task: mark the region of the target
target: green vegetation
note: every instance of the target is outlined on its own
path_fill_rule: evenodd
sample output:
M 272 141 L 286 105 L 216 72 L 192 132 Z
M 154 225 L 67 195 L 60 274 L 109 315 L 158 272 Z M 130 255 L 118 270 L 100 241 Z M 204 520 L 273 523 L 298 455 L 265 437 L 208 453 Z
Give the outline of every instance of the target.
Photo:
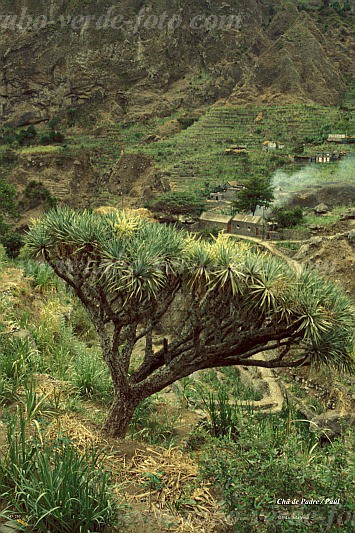
M 337 369 L 350 370 L 355 366 L 352 351 L 354 319 L 350 300 L 315 274 L 306 270 L 297 275 L 284 263 L 248 249 L 223 236 L 211 243 L 201 242 L 173 228 L 147 222 L 120 212 L 103 215 L 86 211 L 78 212 L 64 208 L 50 212 L 31 226 L 27 239 L 26 250 L 29 256 L 46 261 L 53 269 L 75 292 L 88 312 L 100 340 L 103 357 L 109 368 L 114 388 L 114 400 L 105 427 L 113 435 L 125 435 L 138 403 L 199 369 L 237 365 L 270 366 L 328 365 Z M 190 294 L 183 332 L 172 332 L 170 340 L 164 339 L 159 349 L 153 350 L 153 332 L 155 324 L 164 316 L 181 290 L 183 294 Z M 282 356 L 276 355 L 266 361 L 251 359 L 253 355 L 276 347 L 282 350 Z M 131 367 L 133 350 L 140 339 L 144 339 L 145 345 L 139 365 Z M 291 347 L 297 347 L 297 353 L 291 352 Z M 143 333 L 138 327 L 144 323 Z
M 206 208 L 206 204 L 203 198 L 193 193 L 184 192 L 180 193 L 176 192 L 171 192 L 160 196 L 151 202 L 146 206 L 153 212 L 172 216 L 184 215 L 199 216 Z
M 279 207 L 273 209 L 271 217 L 278 225 L 279 228 L 288 228 L 296 226 L 302 224 L 303 220 L 303 213 L 302 208 L 298 207 L 292 208 L 283 207 Z
M 155 119 L 144 124 L 121 125 L 111 130 L 123 145 L 126 153 L 144 153 L 152 157 L 160 168 L 169 175 L 173 190 L 201 192 L 207 180 L 212 186 L 232 180 L 242 182 L 246 175 L 270 177 L 279 167 L 293 173 L 295 166 L 290 164 L 288 154 L 297 153 L 297 148 L 305 142 L 307 137 L 323 140 L 328 131 L 332 133 L 342 133 L 351 132 L 351 111 L 342 109 L 311 104 L 296 104 L 294 105 L 234 106 L 212 107 L 198 120 L 191 124 L 184 130 L 162 141 L 146 144 L 142 140 L 144 136 L 155 131 L 159 125 Z M 225 155 L 225 149 L 237 144 L 246 145 L 248 153 L 234 157 Z M 262 144 L 266 140 L 273 140 L 284 143 L 285 149 L 267 152 L 263 151 Z M 334 149 L 333 145 L 320 145 L 316 147 L 306 147 L 306 152 Z
M 259 412 L 253 402 L 262 399 L 261 393 L 242 384 L 237 367 L 207 369 L 183 378 L 171 387 L 142 401 L 135 411 L 126 441 L 110 440 L 108 450 L 106 436 L 101 436 L 97 448 L 93 448 L 85 432 L 79 444 L 76 435 L 67 430 L 66 421 L 71 420 L 74 428 L 84 424 L 98 436 L 114 392 L 107 368 L 100 357 L 99 341 L 87 313 L 72 291 L 47 264 L 33 261 L 9 261 L 0 249 L 0 407 L 1 416 L 0 439 L 5 433 L 7 452 L 0 459 L 0 496 L 4 517 L 18 516 L 17 528 L 41 530 L 80 531 L 126 531 L 121 518 L 125 511 L 120 504 L 126 489 L 133 505 L 155 516 L 160 511 L 168 515 L 172 530 L 185 518 L 189 522 L 201 515 L 205 528 L 207 519 L 216 514 L 221 501 L 232 531 L 251 532 L 316 531 L 333 530 L 352 531 L 353 495 L 352 457 L 354 444 L 351 435 L 344 431 L 342 438 L 322 443 L 316 433 L 310 433 L 305 418 L 289 405 L 280 413 Z M 328 497 L 341 500 L 339 505 L 304 505 L 282 506 L 276 503 L 278 498 L 315 499 Z M 121 462 L 111 477 L 107 474 L 132 445 L 142 448 L 141 474 L 137 483 L 139 451 L 133 461 Z M 189 471 L 197 473 L 175 489 L 176 478 L 170 479 L 168 472 L 176 470 L 181 475 L 185 461 L 189 461 Z M 126 521 L 128 530 L 144 528 L 139 521 L 135 524 L 132 509 Z M 135 230 L 128 218 L 119 225 L 127 236 Z M 132 370 L 137 369 L 143 360 L 137 349 L 132 358 Z M 195 410 L 205 412 L 206 418 L 183 418 L 193 415 Z M 11 330 L 20 330 L 26 328 L 26 337 L 17 337 Z M 219 522 L 219 527 L 228 530 L 227 522 Z M 248 251 L 243 247 L 238 250 L 238 257 Z M 209 496 L 203 500 L 207 480 Z M 208 508 L 213 494 L 215 506 Z M 98 453 L 97 449 L 108 451 L 107 455 Z M 165 530 L 160 522 L 156 529 Z M 131 498 L 137 494 L 137 505 Z M 334 370 L 328 377 L 334 379 Z
M 4 177 L 0 177 L 0 214 L 6 214 L 13 215 L 16 210 L 16 194 L 17 196 L 16 190 L 14 186 L 10 185 Z
M 236 200 L 232 202 L 232 207 L 234 211 L 241 212 L 252 212 L 253 217 L 254 216 L 256 209 L 263 207 L 267 208 L 271 205 L 274 199 L 274 189 L 271 178 L 263 178 L 252 176 L 244 180 L 244 188 L 239 191 L 237 195 Z
M 16 194 L 15 188 L 9 184 L 3 177 L 0 181 L 0 244 L 5 247 L 6 250 L 9 257 L 16 257 L 23 245 L 23 238 L 18 232 L 14 231 L 12 224 L 8 221 L 13 218 L 17 211 Z
M 108 476 L 99 465 L 101 453 L 87 446 L 83 453 L 67 440 L 59 438 L 53 442 L 43 443 L 41 432 L 28 437 L 29 424 L 21 412 L 12 418 L 8 425 L 7 436 L 8 446 L 6 456 L 0 460 L 0 496 L 8 501 L 8 508 L 0 514 L 5 517 L 17 514 L 24 517 L 18 524 L 19 529 L 24 530 L 29 527 L 39 532 L 58 531 L 65 533 L 88 533 L 92 531 L 103 531 L 107 525 L 114 526 L 118 510 L 112 500 L 108 486 Z
M 32 146 L 36 144 L 43 145 L 56 144 L 60 144 L 64 142 L 64 135 L 60 132 L 54 129 L 50 128 L 49 131 L 40 135 L 37 129 L 31 124 L 27 129 L 23 129 L 18 132 L 10 128 L 3 128 L 0 132 L 0 145 L 16 145 L 20 147 L 28 146 Z
M 303 531 L 310 530 L 320 532 L 327 526 L 334 532 L 339 526 L 342 530 L 350 533 L 353 529 L 352 517 L 353 505 L 353 482 L 352 461 L 351 440 L 347 441 L 346 447 L 340 439 L 328 444 L 326 449 L 320 447 L 314 434 L 308 433 L 306 423 L 292 408 L 288 407 L 283 413 L 274 415 L 259 414 L 250 409 L 247 416 L 240 411 L 238 419 L 238 432 L 233 433 L 232 438 L 207 439 L 200 461 L 201 475 L 218 488 L 223 499 L 225 510 L 236 531 L 246 533 L 259 531 L 266 532 Z M 326 499 L 339 501 L 338 505 L 325 504 Z M 323 502 L 318 505 L 314 503 L 305 504 L 305 500 Z M 293 502 L 289 505 L 283 505 L 282 500 Z
M 25 189 L 23 194 L 24 198 L 18 205 L 23 209 L 32 209 L 37 207 L 41 205 L 45 208 L 50 208 L 56 206 L 56 200 L 44 186 L 42 183 L 32 180 L 27 185 Z

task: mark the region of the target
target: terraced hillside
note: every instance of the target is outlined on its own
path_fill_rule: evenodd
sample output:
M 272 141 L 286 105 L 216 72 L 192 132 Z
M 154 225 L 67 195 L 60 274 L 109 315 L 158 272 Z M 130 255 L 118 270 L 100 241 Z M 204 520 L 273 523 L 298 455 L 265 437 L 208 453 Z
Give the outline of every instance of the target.
M 355 119 L 351 109 L 302 104 L 298 105 L 253 106 L 237 107 L 229 105 L 212 107 L 197 121 L 187 129 L 170 138 L 149 144 L 144 144 L 140 139 L 139 126 L 120 130 L 121 141 L 126 151 L 133 153 L 142 152 L 151 156 L 170 179 L 172 190 L 202 189 L 208 181 L 211 185 L 234 179 L 242 180 L 245 174 L 268 174 L 281 167 L 290 166 L 291 160 L 290 155 L 295 153 L 304 142 L 313 142 L 305 147 L 305 151 L 311 153 L 320 150 L 334 150 L 334 146 L 323 143 L 316 147 L 317 139 L 329 133 L 342 133 L 355 134 Z M 223 152 L 232 145 L 246 145 L 248 153 L 237 156 L 228 156 Z M 266 139 L 281 142 L 285 146 L 280 150 L 265 152 L 262 144 Z
M 249 106 L 215 105 L 200 111 L 200 115 L 177 113 L 169 117 L 149 119 L 143 122 L 110 124 L 89 134 L 76 129 L 67 131 L 65 146 L 39 146 L 17 147 L 3 146 L 1 153 L 11 153 L 11 164 L 3 167 L 4 176 L 21 192 L 32 179 L 41 182 L 56 199 L 76 205 L 86 206 L 106 203 L 121 204 L 120 190 L 124 192 L 128 205 L 143 205 L 152 194 L 159 194 L 161 178 L 174 190 L 200 190 L 231 180 L 243 181 L 245 175 L 269 176 L 279 169 L 292 173 L 298 168 L 292 162 L 292 155 L 304 149 L 305 153 L 337 149 L 332 145 L 322 142 L 329 133 L 355 133 L 355 116 L 353 108 L 353 96 L 351 92 L 341 108 L 301 104 L 297 105 Z M 237 156 L 225 155 L 225 150 L 232 145 L 245 145 L 248 151 Z M 280 150 L 263 151 L 264 140 L 278 141 L 285 146 Z M 343 150 L 354 151 L 354 147 L 341 145 Z M 190 127 L 182 129 L 191 123 Z

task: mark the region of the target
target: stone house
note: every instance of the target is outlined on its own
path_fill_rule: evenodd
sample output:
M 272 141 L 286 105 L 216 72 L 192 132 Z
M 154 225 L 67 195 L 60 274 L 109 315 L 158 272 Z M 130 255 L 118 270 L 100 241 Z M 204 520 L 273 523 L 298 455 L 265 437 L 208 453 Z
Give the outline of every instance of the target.
M 266 229 L 263 217 L 250 215 L 237 214 L 232 218 L 231 223 L 231 233 L 236 234 L 247 236 L 258 237 L 263 237 Z
M 229 234 L 240 235 L 248 237 L 256 237 L 268 239 L 280 239 L 280 235 L 275 224 L 264 221 L 263 217 L 257 216 L 238 214 L 234 216 L 216 214 L 211 211 L 209 212 L 204 212 L 199 219 L 199 229 L 209 231 L 213 230 L 224 231 Z
M 248 154 L 247 146 L 245 145 L 234 145 L 224 151 L 224 155 L 238 156 L 242 154 Z
M 218 229 L 218 231 L 224 231 L 231 234 L 231 221 L 232 217 L 229 215 L 223 215 L 212 212 L 205 212 L 201 214 L 199 221 L 199 228 L 202 230 L 211 230 Z
M 244 186 L 235 181 L 230 181 L 220 187 L 222 190 L 218 192 L 212 193 L 210 195 L 210 199 L 216 201 L 232 201 L 236 199 L 236 195 L 238 191 L 240 191 L 243 187 Z

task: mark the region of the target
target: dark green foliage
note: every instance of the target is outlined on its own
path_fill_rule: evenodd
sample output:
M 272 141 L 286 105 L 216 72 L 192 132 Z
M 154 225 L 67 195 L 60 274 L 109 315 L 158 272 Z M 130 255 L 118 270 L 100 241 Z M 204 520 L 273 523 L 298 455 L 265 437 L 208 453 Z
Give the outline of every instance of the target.
M 0 129 L 0 145 L 13 144 L 16 140 L 16 136 L 14 132 L 11 128 L 5 127 L 4 127 Z
M 234 210 L 241 212 L 252 212 L 253 216 L 258 207 L 267 207 L 274 201 L 274 193 L 273 195 L 274 188 L 270 179 L 268 178 L 253 176 L 244 181 L 244 188 L 238 192 L 236 200 L 232 204 Z
M 15 138 L 17 142 L 20 146 L 27 146 L 33 144 L 35 141 L 37 136 L 37 132 L 36 128 L 32 125 L 27 128 L 27 130 L 22 130 L 17 134 L 16 134 Z
M 101 532 L 109 525 L 114 525 L 117 520 L 117 506 L 112 502 L 108 487 L 108 476 L 100 466 L 101 454 L 88 445 L 82 453 L 66 438 L 59 438 L 53 443 L 43 443 L 41 436 L 28 438 L 28 427 L 25 419 L 21 413 L 11 421 L 7 432 L 8 448 L 7 455 L 0 461 L 0 493 L 10 504 L 8 509 L 1 514 L 6 517 L 15 512 L 23 516 L 27 527 L 39 532 L 56 531 L 64 533 L 87 533 L 91 531 Z
M 213 242 L 213 240 L 217 237 L 220 232 L 220 231 L 217 227 L 213 227 L 207 230 L 202 230 L 198 232 L 198 236 L 202 238 L 204 240 L 209 242 Z
M 57 127 L 60 121 L 60 118 L 58 117 L 54 117 L 56 118 L 52 118 L 48 123 L 48 127 L 51 129 L 49 130 L 56 130 Z
M 23 209 L 32 209 L 37 207 L 43 204 L 46 208 L 50 208 L 55 206 L 57 202 L 55 198 L 51 194 L 44 186 L 41 182 L 39 182 L 32 180 L 27 185 L 23 194 L 24 198 L 20 203 L 20 207 Z
M 4 213 L 13 214 L 15 213 L 16 205 L 16 191 L 15 187 L 8 183 L 4 177 L 0 177 L 0 213 Z
M 0 163 L 1 167 L 11 167 L 16 163 L 18 158 L 16 152 L 11 148 L 10 148 L 5 151 L 2 151 L 0 155 Z
M 351 442 L 347 448 L 339 439 L 323 448 L 318 443 L 315 435 L 308 432 L 306 424 L 291 408 L 283 413 L 272 415 L 250 413 L 240 414 L 238 432 L 234 441 L 226 438 L 209 440 L 201 457 L 201 470 L 202 476 L 209 479 L 222 493 L 225 510 L 233 523 L 236 532 L 268 532 L 299 531 L 298 527 L 305 527 L 304 531 L 324 531 L 326 524 L 335 526 L 337 518 L 342 514 L 343 524 L 342 531 L 351 532 L 353 482 L 351 464 Z M 277 499 L 299 500 L 299 505 L 285 505 L 277 504 Z M 323 501 L 322 505 L 301 505 L 302 498 Z M 335 506 L 324 504 L 325 498 L 340 499 L 340 504 Z M 305 521 L 301 523 L 294 516 L 305 515 Z
M 67 122 L 69 127 L 73 127 L 75 124 L 77 120 L 79 111 L 75 108 L 69 108 L 67 111 Z
M 0 215 L 0 239 L 6 234 L 9 229 L 9 227 L 7 223 L 5 221 L 2 215 Z
M 23 236 L 19 233 L 10 229 L 3 235 L 0 235 L 0 240 L 1 244 L 5 247 L 7 254 L 11 259 L 17 257 L 24 243 Z
M 300 143 L 294 148 L 295 155 L 296 154 L 303 154 L 304 152 L 304 145 Z
M 278 207 L 273 210 L 271 218 L 278 224 L 279 228 L 290 228 L 298 225 L 302 223 L 303 219 L 303 212 L 301 207 L 290 208 L 284 207 Z
M 325 142 L 327 140 L 328 136 L 332 131 L 332 126 L 328 124 L 326 124 L 321 126 L 319 132 L 320 132 L 319 135 L 321 142 L 321 144 Z
M 58 144 L 59 144 L 63 143 L 65 139 L 63 134 L 58 131 L 54 130 L 50 130 L 49 133 L 42 135 L 39 139 L 39 144 L 45 145 Z
M 16 212 L 16 189 L 3 178 L 0 178 L 0 242 L 6 249 L 8 256 L 13 258 L 17 256 L 23 244 L 23 241 L 21 235 L 12 229 L 11 225 L 7 223 L 3 215 L 8 215 L 13 216 Z
M 188 192 L 170 192 L 160 196 L 148 204 L 149 209 L 155 213 L 163 213 L 167 215 L 185 215 L 198 216 L 206 209 L 206 205 L 204 199 L 196 194 Z
M 42 145 L 59 144 L 63 143 L 65 139 L 62 133 L 55 129 L 58 121 L 54 120 L 49 123 L 50 129 L 48 133 L 43 134 L 40 136 L 34 125 L 30 125 L 27 129 L 23 129 L 16 133 L 12 128 L 2 128 L 0 131 L 0 145 L 12 144 L 16 144 L 20 146 L 28 146 L 36 144 Z
M 217 394 L 210 392 L 207 395 L 203 394 L 201 395 L 204 405 L 209 417 L 209 422 L 207 426 L 209 430 L 214 437 L 222 437 L 227 436 L 230 438 L 234 439 L 238 433 L 238 414 L 239 410 L 236 404 L 232 405 L 229 399 L 229 393 L 227 389 L 220 388 Z
M 193 125 L 198 119 L 195 117 L 190 117 L 186 116 L 184 117 L 180 117 L 177 119 L 178 121 L 181 125 L 183 129 L 186 129 Z

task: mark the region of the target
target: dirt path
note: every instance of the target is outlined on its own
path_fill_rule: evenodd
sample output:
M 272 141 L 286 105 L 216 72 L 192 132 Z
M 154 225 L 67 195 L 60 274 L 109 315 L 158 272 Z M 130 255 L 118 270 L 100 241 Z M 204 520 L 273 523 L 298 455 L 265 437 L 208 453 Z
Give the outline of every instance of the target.
M 268 241 L 260 239 L 256 237 L 252 237 L 232 234 L 227 234 L 227 235 L 239 238 L 243 240 L 255 242 L 260 246 L 274 255 L 281 258 L 286 261 L 289 266 L 295 271 L 298 276 L 302 273 L 303 267 L 299 262 L 292 259 L 285 254 L 280 250 L 276 246 L 279 241 Z M 302 240 L 295 241 L 287 241 L 289 242 L 300 243 L 307 242 Z
M 274 255 L 279 257 L 286 261 L 289 266 L 295 271 L 298 276 L 302 273 L 303 267 L 299 262 L 295 260 L 290 258 L 277 248 L 276 243 L 271 241 L 260 241 L 260 245 L 264 248 L 269 251 Z
M 251 378 L 258 383 L 258 389 L 262 391 L 263 396 L 260 401 L 246 402 L 240 402 L 241 405 L 250 406 L 251 403 L 255 409 L 270 413 L 276 413 L 281 411 L 285 397 L 276 377 L 272 369 L 264 368 L 257 368 L 257 376 L 252 377 L 250 374 L 249 379 Z M 267 241 L 254 237 L 236 236 L 239 238 L 257 243 L 261 247 L 275 256 L 279 257 L 285 261 L 298 276 L 302 273 L 303 268 L 302 264 L 297 261 L 290 258 L 277 248 L 277 241 Z M 263 352 L 257 357 L 265 360 L 271 356 L 269 352 Z M 241 370 L 241 374 L 246 373 L 246 376 L 251 370 L 247 367 Z M 300 243 L 305 241 L 295 241 Z

